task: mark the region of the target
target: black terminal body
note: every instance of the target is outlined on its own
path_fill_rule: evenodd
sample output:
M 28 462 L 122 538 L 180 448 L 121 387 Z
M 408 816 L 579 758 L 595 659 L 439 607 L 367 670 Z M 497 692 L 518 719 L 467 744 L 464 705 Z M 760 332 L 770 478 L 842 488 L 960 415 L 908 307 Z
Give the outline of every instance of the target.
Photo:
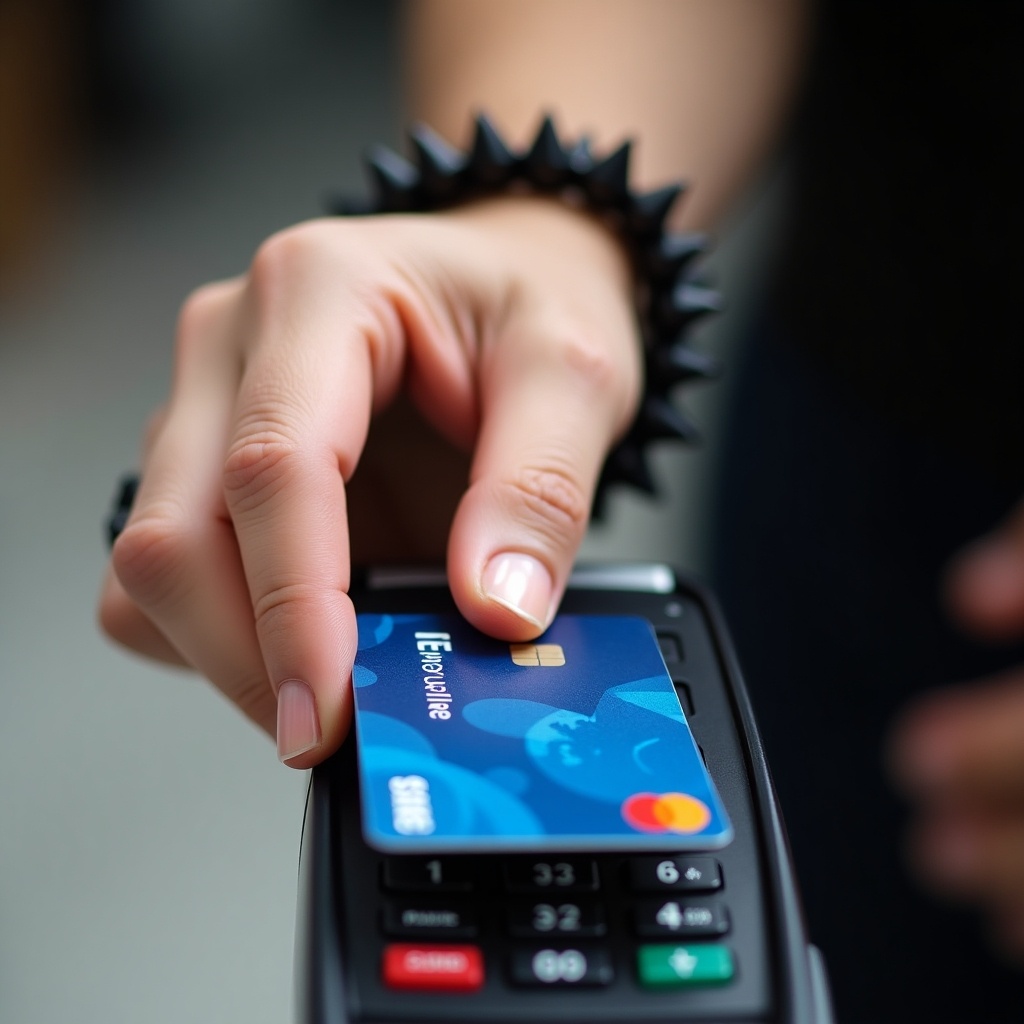
M 302 837 L 296 959 L 296 990 L 299 1024 L 642 1024 L 646 1022 L 714 1022 L 722 1024 L 832 1024 L 826 979 L 819 952 L 808 942 L 778 806 L 742 680 L 719 614 L 708 595 L 663 565 L 619 565 L 577 569 L 561 607 L 569 613 L 642 615 L 652 622 L 689 723 L 736 830 L 727 847 L 707 852 L 632 855 L 619 853 L 406 856 L 380 855 L 362 839 L 354 740 L 313 771 Z M 359 578 L 352 594 L 359 612 L 454 612 L 442 573 L 372 569 Z M 416 969 L 438 963 L 439 982 Z

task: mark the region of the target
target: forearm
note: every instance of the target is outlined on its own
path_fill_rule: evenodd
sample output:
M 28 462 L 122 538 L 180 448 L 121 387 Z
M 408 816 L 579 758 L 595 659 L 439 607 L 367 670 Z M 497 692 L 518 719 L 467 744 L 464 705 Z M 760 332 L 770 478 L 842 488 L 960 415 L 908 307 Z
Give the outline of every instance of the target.
M 597 149 L 611 147 L 627 136 L 636 139 L 634 181 L 653 187 L 683 177 L 693 186 L 676 226 L 711 228 L 740 192 L 776 137 L 798 74 L 806 19 L 805 0 L 516 0 L 515 4 L 474 0 L 416 0 L 407 11 L 408 91 L 412 112 L 453 140 L 464 140 L 471 113 L 485 109 L 516 144 L 526 143 L 544 111 L 553 112 L 565 134 L 590 133 Z

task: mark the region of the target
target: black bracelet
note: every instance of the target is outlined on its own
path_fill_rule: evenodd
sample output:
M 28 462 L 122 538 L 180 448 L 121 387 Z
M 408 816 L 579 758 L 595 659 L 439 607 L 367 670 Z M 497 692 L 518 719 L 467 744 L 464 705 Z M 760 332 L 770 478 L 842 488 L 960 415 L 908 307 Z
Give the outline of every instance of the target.
M 587 137 L 570 144 L 560 140 L 550 117 L 545 117 L 533 143 L 520 153 L 509 148 L 486 115 L 476 117 L 473 144 L 467 153 L 453 147 L 425 125 L 410 132 L 415 164 L 386 147 L 375 147 L 366 158 L 373 196 L 369 201 L 333 200 L 329 212 L 346 216 L 430 212 L 520 188 L 534 194 L 566 198 L 601 217 L 617 233 L 629 255 L 634 275 L 638 318 L 644 350 L 645 392 L 635 421 L 608 456 L 598 484 L 595 508 L 598 512 L 609 484 L 625 483 L 653 495 L 657 490 L 647 462 L 646 447 L 653 441 L 667 439 L 695 442 L 698 431 L 671 401 L 670 393 L 677 384 L 714 375 L 717 369 L 712 358 L 687 346 L 685 331 L 700 317 L 719 308 L 718 294 L 695 279 L 693 266 L 707 244 L 703 235 L 665 233 L 666 216 L 685 187 L 675 183 L 648 193 L 633 192 L 628 186 L 629 140 L 607 156 L 594 157 Z

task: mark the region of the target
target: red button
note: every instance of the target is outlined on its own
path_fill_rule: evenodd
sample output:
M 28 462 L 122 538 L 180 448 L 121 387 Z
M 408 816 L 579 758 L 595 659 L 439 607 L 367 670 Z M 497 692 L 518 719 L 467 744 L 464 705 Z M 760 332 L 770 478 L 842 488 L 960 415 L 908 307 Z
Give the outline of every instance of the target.
M 411 990 L 475 991 L 482 987 L 484 978 L 482 953 L 476 945 L 422 945 L 395 943 L 385 947 L 383 962 L 383 981 L 389 988 Z

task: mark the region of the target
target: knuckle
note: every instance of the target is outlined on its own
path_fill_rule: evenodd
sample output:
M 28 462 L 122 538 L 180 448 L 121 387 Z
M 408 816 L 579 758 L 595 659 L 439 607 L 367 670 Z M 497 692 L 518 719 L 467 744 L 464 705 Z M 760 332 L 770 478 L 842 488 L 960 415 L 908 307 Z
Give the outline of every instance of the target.
M 263 644 L 270 645 L 288 640 L 309 614 L 323 591 L 310 581 L 280 579 L 255 600 L 253 607 L 256 628 Z
M 569 467 L 550 465 L 542 467 L 523 467 L 516 476 L 505 482 L 514 514 L 532 525 L 551 540 L 559 544 L 574 540 L 585 530 L 589 517 L 589 502 L 586 490 Z
M 573 330 L 556 333 L 545 341 L 545 358 L 552 360 L 558 374 L 576 394 L 580 395 L 596 410 L 602 410 L 609 418 L 615 431 L 620 430 L 632 417 L 639 399 L 641 386 L 640 349 L 631 337 L 628 349 L 624 346 L 615 347 L 602 341 L 599 333 Z
M 191 358 L 194 351 L 206 344 L 211 326 L 215 320 L 219 318 L 228 294 L 228 286 L 224 283 L 212 283 L 196 289 L 186 298 L 179 311 L 175 339 L 175 355 L 179 364 Z
M 289 288 L 295 279 L 333 253 L 335 248 L 330 241 L 331 235 L 322 221 L 311 221 L 284 229 L 270 236 L 259 245 L 250 264 L 248 279 L 249 288 L 259 308 L 265 309 L 276 304 L 276 298 Z
M 601 345 L 591 338 L 581 334 L 562 334 L 551 340 L 551 354 L 583 388 L 598 395 L 611 395 L 619 391 L 624 375 L 624 368 L 607 347 Z
M 112 564 L 115 574 L 129 596 L 143 606 L 160 605 L 171 599 L 180 586 L 188 560 L 189 543 L 187 527 L 180 517 L 171 512 L 156 513 L 150 512 L 144 517 L 130 521 L 113 546 Z
M 301 227 L 292 227 L 271 235 L 258 246 L 251 263 L 249 277 L 251 284 L 258 290 L 273 287 L 305 251 L 306 237 Z
M 258 317 L 269 318 L 286 305 L 285 298 L 294 292 L 300 283 L 324 279 L 327 274 L 332 283 L 342 282 L 347 293 L 370 298 L 376 293 L 390 265 L 381 255 L 385 240 L 384 225 L 327 218 L 308 221 L 282 230 L 266 238 L 255 251 L 247 274 L 247 291 Z
M 124 601 L 107 592 L 102 597 L 97 608 L 97 618 L 99 626 L 104 635 L 116 642 L 125 646 L 129 646 L 131 637 L 130 620 L 130 606 Z
M 223 282 L 206 284 L 194 289 L 185 299 L 180 309 L 178 322 L 181 328 L 189 331 L 202 328 L 212 316 L 217 315 L 224 301 L 226 286 Z
M 223 486 L 229 506 L 236 512 L 243 512 L 271 500 L 300 475 L 300 467 L 304 457 L 300 446 L 292 439 L 279 431 L 265 428 L 255 433 L 247 434 L 234 444 L 228 453 L 223 468 Z
M 145 459 L 152 452 L 167 420 L 168 414 L 168 404 L 163 404 L 151 412 L 145 424 L 143 432 L 143 455 Z

